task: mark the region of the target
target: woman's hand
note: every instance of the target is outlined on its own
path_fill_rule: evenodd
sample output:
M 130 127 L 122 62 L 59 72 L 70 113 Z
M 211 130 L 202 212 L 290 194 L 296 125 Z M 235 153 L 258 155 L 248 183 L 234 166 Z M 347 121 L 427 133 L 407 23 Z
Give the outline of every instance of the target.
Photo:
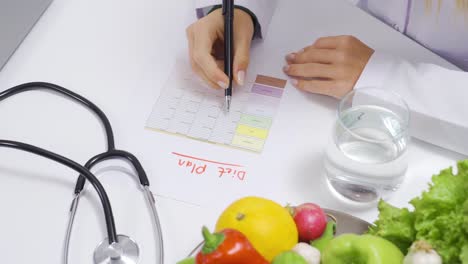
M 217 9 L 191 25 L 186 30 L 189 47 L 189 54 L 192 68 L 196 74 L 200 76 L 207 84 L 216 89 L 222 88 L 226 89 L 230 81 L 224 72 L 224 62 L 222 57 L 224 49 L 224 21 L 221 9 Z M 234 38 L 233 42 L 234 46 L 233 77 L 238 84 L 243 85 L 245 79 L 245 75 L 249 62 L 249 52 L 254 30 L 254 26 L 251 16 L 247 13 L 239 9 L 235 9 L 234 14 Z
M 369 47 L 353 36 L 335 36 L 319 38 L 313 45 L 304 48 L 300 52 L 291 53 L 286 56 L 287 65 L 282 69 L 292 78 L 291 83 L 296 87 L 302 90 L 314 93 L 322 94 L 340 98 L 353 89 L 363 70 L 374 50 Z

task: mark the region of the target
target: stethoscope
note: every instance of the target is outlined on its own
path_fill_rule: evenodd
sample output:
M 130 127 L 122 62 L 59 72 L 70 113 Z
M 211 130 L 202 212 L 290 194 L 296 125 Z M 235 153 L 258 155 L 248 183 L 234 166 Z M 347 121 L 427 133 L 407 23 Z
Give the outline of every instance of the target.
M 5 147 L 12 148 L 32 153 L 54 161 L 72 169 L 80 174 L 76 183 L 74 194 L 70 209 L 69 218 L 63 252 L 64 263 L 67 264 L 69 252 L 70 242 L 73 225 L 82 191 L 86 180 L 88 180 L 96 191 L 102 204 L 108 237 L 103 240 L 95 249 L 93 257 L 95 264 L 102 264 L 106 263 L 119 264 L 129 264 L 138 263 L 140 254 L 138 244 L 128 236 L 117 234 L 114 219 L 110 202 L 105 190 L 99 180 L 89 170 L 102 161 L 117 158 L 122 158 L 130 162 L 136 171 L 144 195 L 151 209 L 158 240 L 159 263 L 163 264 L 164 257 L 163 252 L 163 244 L 162 231 L 156 208 L 154 196 L 149 188 L 150 185 L 146 174 L 141 164 L 134 155 L 126 151 L 115 149 L 114 137 L 111 125 L 107 117 L 102 110 L 93 103 L 80 95 L 55 84 L 40 82 L 32 82 L 19 85 L 6 90 L 0 93 L 0 101 L 19 93 L 32 90 L 44 89 L 56 92 L 74 100 L 82 104 L 96 114 L 103 124 L 106 133 L 107 141 L 107 151 L 93 157 L 83 166 L 65 157 L 41 148 L 21 142 L 5 140 L 0 140 L 0 147 Z

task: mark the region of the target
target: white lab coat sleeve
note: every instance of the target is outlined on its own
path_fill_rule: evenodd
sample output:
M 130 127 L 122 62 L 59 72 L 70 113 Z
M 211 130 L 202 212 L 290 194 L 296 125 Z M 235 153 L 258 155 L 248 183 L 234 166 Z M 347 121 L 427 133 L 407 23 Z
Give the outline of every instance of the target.
M 410 131 L 412 136 L 435 145 L 468 155 L 468 72 L 450 70 L 433 64 L 421 63 L 412 63 L 396 57 L 377 52 L 372 55 L 354 89 L 360 89 L 364 87 L 375 87 L 392 91 L 402 96 L 411 110 Z
M 257 17 L 260 28 L 256 32 L 255 38 L 263 38 L 268 31 L 269 24 L 276 8 L 277 0 L 235 0 L 235 5 L 243 6 L 251 11 Z M 222 0 L 196 0 L 196 13 L 198 18 L 205 16 L 211 9 L 214 5 L 218 5 L 222 3 Z

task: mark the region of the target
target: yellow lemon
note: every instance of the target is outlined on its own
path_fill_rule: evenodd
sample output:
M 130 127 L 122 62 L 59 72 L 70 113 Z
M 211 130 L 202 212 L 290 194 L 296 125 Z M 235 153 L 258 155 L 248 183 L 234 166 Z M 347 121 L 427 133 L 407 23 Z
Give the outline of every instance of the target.
M 270 262 L 275 256 L 284 251 L 289 250 L 295 246 L 298 242 L 298 232 L 294 220 L 287 209 L 273 201 L 258 197 L 246 197 L 236 201 L 226 208 L 219 218 L 216 225 L 216 231 L 220 231 L 229 228 L 237 230 L 243 233 L 258 252 Z

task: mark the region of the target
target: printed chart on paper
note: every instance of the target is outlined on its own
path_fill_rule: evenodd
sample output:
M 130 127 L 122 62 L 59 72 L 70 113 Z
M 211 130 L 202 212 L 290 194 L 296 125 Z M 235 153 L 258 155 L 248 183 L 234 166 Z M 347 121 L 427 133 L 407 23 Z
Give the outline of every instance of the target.
M 229 112 L 224 111 L 224 104 L 225 100 L 223 91 L 208 88 L 189 70 L 178 71 L 174 70 L 160 94 L 159 98 L 155 104 L 146 125 L 149 129 L 181 135 L 194 139 L 257 152 L 261 152 L 266 141 L 286 84 L 285 80 L 262 75 L 258 75 L 242 87 L 234 87 L 231 108 Z

